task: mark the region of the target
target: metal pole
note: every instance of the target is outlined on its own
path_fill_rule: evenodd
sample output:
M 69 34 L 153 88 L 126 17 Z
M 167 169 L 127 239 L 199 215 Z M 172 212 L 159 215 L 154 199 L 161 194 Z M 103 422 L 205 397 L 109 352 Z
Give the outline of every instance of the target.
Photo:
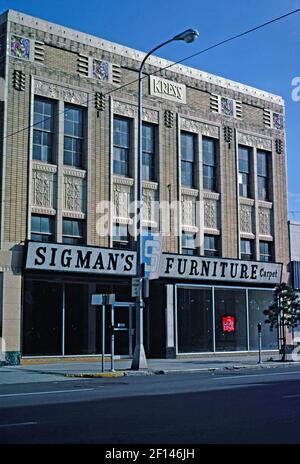
M 261 352 L 262 346 L 262 335 L 263 334 L 259 333 L 259 364 L 262 364 Z
M 142 100 L 142 87 L 143 71 L 145 63 L 149 56 L 165 45 L 173 41 L 179 40 L 183 40 L 187 43 L 193 42 L 199 35 L 198 31 L 193 29 L 189 29 L 160 44 L 147 53 L 143 60 L 139 69 L 138 88 L 138 139 L 137 174 L 137 257 L 137 276 L 140 282 L 140 288 L 139 295 L 136 299 L 136 343 L 131 368 L 136 370 L 141 369 L 147 369 L 148 367 L 144 348 L 143 333 L 143 307 L 144 307 L 142 291 L 142 282 L 143 278 L 142 271 L 143 267 L 142 264 L 142 241 L 141 237 L 142 231 L 142 167 Z
M 115 371 L 114 366 L 114 336 L 114 305 L 112 305 L 111 308 L 111 371 L 113 372 Z
M 102 310 L 102 372 L 106 371 L 105 370 L 104 357 L 105 359 L 105 305 L 103 305 L 101 306 Z
M 260 322 L 257 324 L 258 332 L 258 341 L 259 357 L 258 364 L 262 364 L 262 358 L 261 354 L 262 346 L 262 334 L 261 332 L 262 328 L 262 324 Z
M 140 282 L 139 289 L 139 295 L 136 299 L 136 343 L 131 368 L 135 370 L 144 369 L 148 368 L 144 347 L 143 332 L 143 311 L 144 305 L 142 291 L 142 281 L 143 277 L 142 272 L 142 237 L 141 239 L 142 231 L 142 90 L 143 68 L 148 57 L 159 48 L 172 41 L 174 39 L 171 39 L 156 47 L 147 54 L 143 60 L 139 69 L 138 88 L 138 145 L 137 168 L 137 247 L 137 276 Z

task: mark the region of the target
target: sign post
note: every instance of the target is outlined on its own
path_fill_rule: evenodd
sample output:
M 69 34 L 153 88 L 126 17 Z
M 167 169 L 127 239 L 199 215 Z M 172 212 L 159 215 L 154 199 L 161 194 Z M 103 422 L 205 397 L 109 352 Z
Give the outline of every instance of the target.
M 92 297 L 91 304 L 95 306 L 99 306 L 102 311 L 102 339 L 101 344 L 102 350 L 101 348 L 102 360 L 102 372 L 106 371 L 105 370 L 105 332 L 105 313 L 106 305 L 112 305 L 112 314 L 111 318 L 112 322 L 111 345 L 112 349 L 111 355 L 112 359 L 111 364 L 111 370 L 114 371 L 114 341 L 113 324 L 114 318 L 113 309 L 113 305 L 115 301 L 115 294 L 93 294 Z
M 258 333 L 258 342 L 259 348 L 259 359 L 258 364 L 262 364 L 261 352 L 262 348 L 262 325 L 259 321 L 257 325 Z

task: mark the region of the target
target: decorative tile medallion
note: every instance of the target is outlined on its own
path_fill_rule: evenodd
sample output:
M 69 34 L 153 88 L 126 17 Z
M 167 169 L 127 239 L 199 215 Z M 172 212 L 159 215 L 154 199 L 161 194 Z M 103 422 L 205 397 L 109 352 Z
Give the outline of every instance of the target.
M 92 77 L 97 79 L 101 81 L 109 81 L 109 71 L 110 67 L 108 62 L 94 59 L 93 61 L 92 76 Z
M 273 112 L 273 127 L 276 129 L 282 130 L 284 125 L 284 119 L 283 114 L 279 113 Z
M 29 59 L 30 55 L 30 40 L 21 36 L 13 35 L 11 37 L 11 46 L 10 50 L 13 57 L 25 59 Z
M 223 97 L 221 97 L 221 114 L 223 114 L 227 116 L 234 116 L 234 100 L 229 98 Z

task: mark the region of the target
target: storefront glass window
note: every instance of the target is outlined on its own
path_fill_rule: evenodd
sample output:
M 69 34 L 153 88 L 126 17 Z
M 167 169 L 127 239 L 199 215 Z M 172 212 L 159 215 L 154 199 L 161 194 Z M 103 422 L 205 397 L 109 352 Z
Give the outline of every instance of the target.
M 88 354 L 92 354 L 100 351 L 100 339 L 99 341 L 100 329 L 99 322 L 100 311 L 89 304 L 89 299 L 88 284 L 65 284 L 65 354 L 68 355 L 77 354 L 81 355 Z
M 262 349 L 269 349 L 271 350 L 278 349 L 278 337 L 276 328 L 271 333 L 269 325 L 265 323 L 266 317 L 262 312 L 269 307 L 273 302 L 273 291 L 263 290 L 249 290 L 248 294 L 249 308 L 249 328 L 250 350 L 258 350 L 258 340 L 257 323 L 260 322 L 262 323 Z
M 23 354 L 28 356 L 33 355 L 62 355 L 62 288 L 60 284 L 45 282 L 39 282 L 27 281 L 25 285 L 24 296 L 23 338 Z
M 212 292 L 210 288 L 193 289 L 183 288 L 179 288 L 177 295 L 177 313 L 178 335 L 178 351 L 182 353 L 187 352 L 208 352 L 213 350 L 212 310 Z
M 246 319 L 246 289 L 223 289 L 215 288 L 215 300 L 216 340 L 216 351 L 240 351 L 247 350 L 247 332 L 246 328 L 247 324 Z

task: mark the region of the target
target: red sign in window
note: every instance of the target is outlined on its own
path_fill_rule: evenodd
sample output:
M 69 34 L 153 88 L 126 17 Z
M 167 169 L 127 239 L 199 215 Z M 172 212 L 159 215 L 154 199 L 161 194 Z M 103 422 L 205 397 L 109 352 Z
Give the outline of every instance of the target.
M 235 330 L 235 317 L 233 316 L 223 316 L 222 319 L 222 324 L 223 332 L 234 332 Z

